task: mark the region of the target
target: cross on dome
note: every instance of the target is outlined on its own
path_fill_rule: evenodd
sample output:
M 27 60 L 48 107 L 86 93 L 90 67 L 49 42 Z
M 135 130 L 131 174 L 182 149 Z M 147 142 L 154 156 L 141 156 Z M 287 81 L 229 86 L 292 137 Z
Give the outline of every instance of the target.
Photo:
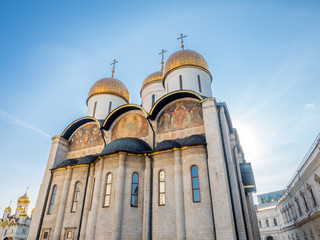
M 111 64 L 112 66 L 113 64 L 112 74 L 112 78 L 114 78 L 115 66 L 116 62 L 117 64 L 118 62 L 115 58 Z
M 184 42 L 183 38 L 186 38 L 187 36 L 188 35 L 184 35 L 181 33 L 179 38 L 177 38 L 177 40 L 181 40 L 181 49 L 184 50 Z
M 162 55 L 161 60 L 162 60 L 161 62 L 162 68 L 161 66 L 161 71 L 163 71 L 164 63 L 164 53 L 168 51 L 163 49 L 162 49 L 160 53 L 158 54 L 161 55 Z

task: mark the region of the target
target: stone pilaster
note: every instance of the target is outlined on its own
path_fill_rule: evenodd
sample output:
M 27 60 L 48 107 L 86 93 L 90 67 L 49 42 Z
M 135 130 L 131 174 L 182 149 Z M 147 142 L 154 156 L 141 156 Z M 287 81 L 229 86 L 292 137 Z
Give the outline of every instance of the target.
M 98 208 L 101 207 L 99 204 L 100 197 L 101 193 L 102 177 L 104 162 L 103 158 L 102 160 L 101 158 L 98 163 L 98 167 L 96 166 L 98 169 L 96 175 L 94 190 L 90 215 L 90 220 L 87 229 L 86 238 L 84 239 L 92 240 L 90 239 L 95 239 L 96 221 L 97 223 Z
M 86 231 L 87 227 L 89 210 L 90 210 L 91 200 L 93 188 L 94 170 L 94 166 L 92 165 L 90 170 L 90 174 L 88 182 L 87 191 L 85 202 L 83 215 L 82 224 L 80 235 L 80 240 L 84 240 L 86 235 Z
M 144 189 L 144 195 L 143 214 L 143 240 L 149 240 L 151 232 L 150 231 L 150 224 L 152 224 L 151 219 L 151 178 L 152 174 L 151 163 L 151 158 L 147 156 L 145 158 L 145 170 Z
M 71 179 L 72 175 L 72 170 L 74 170 L 70 167 L 67 167 L 67 173 L 65 181 L 63 187 L 61 196 L 61 200 L 58 211 L 56 223 L 54 232 L 53 237 L 54 240 L 59 240 L 61 236 L 62 227 L 63 225 L 63 221 L 65 213 L 70 186 Z
M 176 236 L 178 240 L 186 239 L 185 215 L 184 203 L 183 182 L 183 178 L 182 163 L 181 150 L 177 148 L 174 152 L 175 161 L 174 166 L 174 175 L 175 191 L 175 195 L 176 217 Z
M 226 167 L 222 145 L 222 140 L 220 134 L 219 120 L 218 118 L 217 107 L 214 100 L 208 100 L 202 103 L 203 116 L 204 120 L 208 156 L 209 178 L 211 188 L 212 200 L 214 215 L 216 234 L 218 240 L 223 240 L 227 239 L 229 240 L 236 239 L 235 228 L 234 224 L 230 193 L 228 187 L 228 181 Z
M 112 239 L 118 240 L 121 239 L 121 227 L 123 211 L 123 201 L 124 197 L 125 181 L 125 169 L 126 171 L 125 165 L 126 155 L 120 152 L 119 157 L 119 164 L 117 172 L 116 188 L 115 197 L 115 206 L 113 216 Z

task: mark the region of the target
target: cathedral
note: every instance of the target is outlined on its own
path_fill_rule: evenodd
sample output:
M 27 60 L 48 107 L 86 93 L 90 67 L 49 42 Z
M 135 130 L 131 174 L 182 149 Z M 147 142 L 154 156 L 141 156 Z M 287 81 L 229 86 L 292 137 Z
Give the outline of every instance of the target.
M 30 226 L 34 210 L 33 208 L 31 212 L 31 216 L 29 216 L 28 211 L 28 207 L 31 201 L 29 197 L 26 192 L 23 196 L 19 197 L 17 201 L 17 207 L 14 213 L 12 213 L 11 203 L 4 211 L 2 218 L 0 218 L 0 240 L 26 240 L 28 236 Z
M 87 115 L 69 124 L 59 136 L 54 136 L 43 179 L 38 196 L 28 239 L 83 239 L 214 239 L 223 240 L 242 239 L 255 240 L 260 239 L 252 195 L 256 190 L 251 164 L 246 162 L 236 129 L 232 125 L 231 118 L 226 104 L 215 99 L 211 89 L 212 76 L 207 63 L 203 56 L 192 50 L 184 49 L 184 37 L 181 33 L 181 50 L 175 52 L 164 62 L 162 49 L 161 70 L 148 75 L 141 86 L 141 105 L 130 104 L 130 94 L 125 85 L 114 76 L 116 59 L 113 63 L 112 76 L 98 80 L 90 89 L 87 99 Z

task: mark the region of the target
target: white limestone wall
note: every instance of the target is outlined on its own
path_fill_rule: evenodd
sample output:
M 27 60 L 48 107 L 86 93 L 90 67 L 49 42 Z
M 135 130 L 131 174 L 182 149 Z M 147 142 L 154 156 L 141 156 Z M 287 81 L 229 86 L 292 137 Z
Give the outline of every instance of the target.
M 193 67 L 182 67 L 184 68 L 179 68 L 174 70 L 166 76 L 164 84 L 167 93 L 175 91 L 180 90 L 180 84 L 179 77 L 181 74 L 182 78 L 183 86 L 182 90 L 191 90 L 196 92 L 200 94 L 201 95 L 208 97 L 212 97 L 211 80 L 210 75 L 205 71 L 199 68 Z M 199 75 L 200 76 L 201 86 L 201 92 L 199 91 L 198 76 Z
M 155 95 L 155 102 L 159 99 L 166 94 L 166 90 L 165 90 L 161 81 L 157 81 L 159 82 L 155 82 L 148 85 L 142 90 L 141 95 L 142 101 L 141 103 L 143 108 L 148 112 L 150 111 L 153 105 L 152 104 L 152 95 Z
M 122 105 L 128 104 L 127 103 L 127 101 L 120 97 L 112 94 L 98 94 L 89 98 L 88 102 L 87 106 L 88 104 L 87 116 L 95 117 L 97 119 L 102 120 L 100 119 L 105 119 L 109 113 L 109 105 L 111 101 L 113 103 L 112 104 L 110 112 Z M 96 107 L 95 113 L 94 115 L 94 110 L 95 102 L 97 102 Z

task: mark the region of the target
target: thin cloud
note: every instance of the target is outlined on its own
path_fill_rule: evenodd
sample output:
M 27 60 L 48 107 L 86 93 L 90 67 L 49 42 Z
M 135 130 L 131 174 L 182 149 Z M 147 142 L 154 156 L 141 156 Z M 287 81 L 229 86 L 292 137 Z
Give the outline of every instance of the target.
M 315 104 L 313 103 L 309 103 L 305 105 L 305 108 L 308 109 L 314 109 L 315 108 Z
M 44 136 L 48 138 L 50 138 L 50 135 L 34 126 L 21 120 L 5 111 L 1 109 L 0 110 L 0 119 L 4 119 L 7 122 L 11 124 L 15 124 L 23 127 L 33 131 L 40 134 L 40 135 Z

